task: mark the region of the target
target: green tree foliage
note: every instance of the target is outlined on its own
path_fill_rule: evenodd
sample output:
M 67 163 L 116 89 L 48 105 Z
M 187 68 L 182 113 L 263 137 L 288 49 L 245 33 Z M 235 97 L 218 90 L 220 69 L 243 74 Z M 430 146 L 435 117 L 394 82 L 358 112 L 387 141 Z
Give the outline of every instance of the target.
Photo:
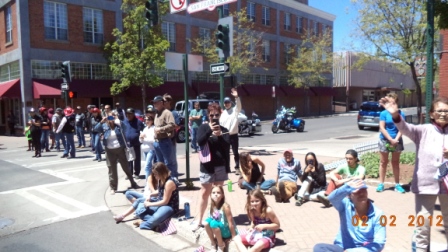
M 263 32 L 255 30 L 255 23 L 249 20 L 247 17 L 246 9 L 244 8 L 239 11 L 230 14 L 233 18 L 233 56 L 228 57 L 226 61 L 230 63 L 230 74 L 235 75 L 250 73 L 250 68 L 259 66 L 263 62 L 262 57 L 262 40 Z M 192 52 L 202 54 L 210 64 L 219 62 L 219 56 L 216 50 L 216 41 L 215 34 L 213 33 L 208 36 L 199 37 L 191 40 L 192 44 Z
M 358 9 L 358 16 L 356 21 L 357 27 L 354 36 L 363 41 L 362 48 L 374 48 L 373 57 L 382 59 L 397 63 L 408 68 L 402 72 L 411 71 L 416 89 L 417 99 L 417 109 L 418 117 L 420 119 L 422 99 L 422 91 L 417 76 L 415 66 L 415 58 L 425 52 L 426 40 L 426 6 L 425 1 L 415 0 L 402 0 L 398 1 L 378 0 L 352 0 Z
M 435 15 L 438 19 L 438 25 L 440 29 L 448 29 L 448 1 L 444 0 L 436 0 L 435 2 L 435 6 L 434 11 L 435 9 Z
M 289 73 L 288 83 L 298 88 L 305 86 L 316 86 L 326 82 L 327 78 L 323 75 L 326 73 L 331 73 L 333 65 L 332 40 L 332 33 L 329 29 L 325 34 L 312 35 L 302 41 L 302 44 L 295 49 L 290 49 L 289 56 L 295 55 L 295 57 L 291 57 L 292 61 L 286 66 Z
M 123 23 L 124 32 L 114 28 L 113 34 L 117 40 L 107 43 L 104 48 L 106 57 L 109 63 L 110 70 L 117 81 L 111 87 L 111 94 L 116 95 L 124 91 L 133 85 L 142 87 L 143 103 L 143 107 L 145 107 L 145 95 L 147 86 L 152 87 L 157 86 L 163 83 L 163 79 L 156 74 L 156 70 L 161 70 L 165 68 L 165 51 L 169 48 L 170 44 L 162 35 L 161 29 L 160 25 L 149 28 L 148 23 L 145 17 L 145 0 L 124 0 L 121 7 L 124 14 Z M 165 13 L 167 8 L 159 3 L 159 12 Z

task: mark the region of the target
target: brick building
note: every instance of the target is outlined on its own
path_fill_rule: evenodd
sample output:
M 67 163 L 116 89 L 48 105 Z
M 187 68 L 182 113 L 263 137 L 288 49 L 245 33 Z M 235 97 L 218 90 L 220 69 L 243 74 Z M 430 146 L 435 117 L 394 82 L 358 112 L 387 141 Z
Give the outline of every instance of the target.
M 89 104 L 113 104 L 118 101 L 126 106 L 141 107 L 141 89 L 133 87 L 115 97 L 110 96 L 110 87 L 114 81 L 108 68 L 101 48 L 105 43 L 114 39 L 111 33 L 113 28 L 122 29 L 121 0 L 98 0 L 92 1 L 70 0 L 0 0 L 0 25 L 5 32 L 0 33 L 0 133 L 5 131 L 7 114 L 11 109 L 19 118 L 16 128 L 20 130 L 25 123 L 27 111 L 30 107 L 61 107 L 65 106 L 60 94 L 60 62 L 70 61 L 72 80 L 70 88 L 77 96 L 69 101 L 69 105 L 85 107 Z M 277 105 L 297 106 L 299 115 L 310 114 L 331 114 L 332 91 L 331 86 L 331 72 L 326 75 L 328 82 L 323 86 L 306 89 L 295 89 L 287 85 L 287 76 L 284 56 L 285 46 L 298 45 L 309 32 L 321 33 L 325 29 L 332 29 L 335 16 L 308 6 L 308 0 L 240 0 L 234 3 L 224 6 L 224 14 L 228 15 L 232 11 L 247 8 L 248 14 L 256 24 L 256 29 L 263 30 L 264 54 L 265 62 L 261 67 L 252 69 L 251 74 L 243 76 L 245 85 L 239 87 L 246 111 L 255 110 L 261 117 L 272 118 Z M 203 11 L 191 15 L 184 12 L 165 15 L 159 23 L 164 34 L 171 45 L 169 51 L 190 54 L 192 46 L 188 39 L 207 34 L 213 34 L 218 20 L 217 11 Z M 157 88 L 148 88 L 145 96 L 151 98 L 158 94 L 169 93 L 177 100 L 183 100 L 183 74 L 179 71 L 167 71 L 164 75 L 165 83 Z M 207 62 L 203 72 L 194 74 L 189 81 L 189 85 L 191 97 L 195 97 L 204 92 L 217 91 L 217 76 L 209 75 Z M 276 98 L 272 99 L 272 86 L 276 86 Z
M 442 46 L 442 51 L 440 54 L 440 61 L 439 84 L 439 88 L 438 92 L 440 96 L 443 96 L 448 97 L 448 30 L 443 30 L 440 32 L 443 48 Z

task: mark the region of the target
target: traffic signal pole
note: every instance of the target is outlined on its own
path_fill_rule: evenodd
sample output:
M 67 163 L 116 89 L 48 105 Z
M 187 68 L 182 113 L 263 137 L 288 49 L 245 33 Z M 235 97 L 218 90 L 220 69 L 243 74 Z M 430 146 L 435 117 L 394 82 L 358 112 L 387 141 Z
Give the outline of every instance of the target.
M 427 0 L 427 18 L 426 41 L 427 39 L 426 46 L 426 53 L 427 57 L 426 68 L 426 87 L 425 100 L 426 112 L 425 123 L 430 123 L 429 111 L 431 107 L 433 98 L 433 75 L 434 47 L 434 0 Z
M 224 104 L 224 77 L 225 73 L 221 73 L 220 75 L 219 73 L 220 92 L 220 104 L 223 108 Z M 221 6 L 217 8 L 218 13 L 219 17 L 219 19 L 223 18 L 223 6 Z M 220 57 L 219 61 L 220 63 L 224 63 L 226 59 L 226 56 L 223 49 L 223 57 Z

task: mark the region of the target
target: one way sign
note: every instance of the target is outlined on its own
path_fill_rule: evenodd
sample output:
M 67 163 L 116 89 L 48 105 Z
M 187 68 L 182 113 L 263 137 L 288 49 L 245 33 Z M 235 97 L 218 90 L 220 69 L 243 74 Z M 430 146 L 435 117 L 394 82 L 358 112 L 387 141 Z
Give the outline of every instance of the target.
M 212 75 L 219 74 L 227 72 L 229 72 L 230 66 L 230 64 L 228 63 L 217 63 L 215 64 L 211 64 L 210 67 L 210 74 Z

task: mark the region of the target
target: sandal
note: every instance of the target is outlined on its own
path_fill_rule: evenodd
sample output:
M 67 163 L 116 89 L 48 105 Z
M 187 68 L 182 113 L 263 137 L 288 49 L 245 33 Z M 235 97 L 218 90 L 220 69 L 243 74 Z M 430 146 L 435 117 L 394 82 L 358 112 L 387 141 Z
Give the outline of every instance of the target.
M 201 224 L 197 225 L 194 229 L 193 227 L 192 232 L 195 232 L 201 228 L 204 228 L 204 225 Z

